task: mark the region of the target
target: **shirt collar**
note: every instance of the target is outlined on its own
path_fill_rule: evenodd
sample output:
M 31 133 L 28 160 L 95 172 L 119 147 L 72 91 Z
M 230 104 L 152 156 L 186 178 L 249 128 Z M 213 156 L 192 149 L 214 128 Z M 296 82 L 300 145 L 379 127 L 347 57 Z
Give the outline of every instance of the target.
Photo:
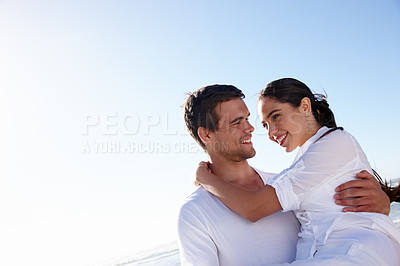
M 311 144 L 312 144 L 320 138 L 323 134 L 327 132 L 330 128 L 323 126 L 311 137 L 301 146 L 300 147 L 298 152 L 295 158 L 294 162 L 296 161 L 307 151 Z

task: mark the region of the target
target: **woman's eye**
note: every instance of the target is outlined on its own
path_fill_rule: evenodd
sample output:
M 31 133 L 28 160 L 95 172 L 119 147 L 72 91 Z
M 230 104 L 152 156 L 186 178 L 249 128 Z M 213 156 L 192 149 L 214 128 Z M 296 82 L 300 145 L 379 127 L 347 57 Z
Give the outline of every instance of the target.
M 279 117 L 279 114 L 276 114 L 271 117 L 274 119 L 275 119 Z

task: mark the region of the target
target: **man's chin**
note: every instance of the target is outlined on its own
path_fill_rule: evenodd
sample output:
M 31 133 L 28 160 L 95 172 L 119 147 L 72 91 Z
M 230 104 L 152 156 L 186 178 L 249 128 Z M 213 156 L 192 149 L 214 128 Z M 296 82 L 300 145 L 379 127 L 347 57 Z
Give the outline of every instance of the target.
M 247 152 L 249 153 L 242 154 L 242 158 L 245 160 L 253 158 L 256 154 L 256 151 L 254 150 L 251 152 Z
M 249 150 L 243 151 L 244 150 L 233 152 L 226 152 L 220 153 L 220 157 L 221 156 L 229 160 L 231 160 L 237 162 L 244 161 L 248 159 L 250 159 L 254 157 L 256 153 L 254 149 Z
M 256 151 L 254 150 L 252 154 L 250 155 L 248 159 L 252 158 L 256 155 Z

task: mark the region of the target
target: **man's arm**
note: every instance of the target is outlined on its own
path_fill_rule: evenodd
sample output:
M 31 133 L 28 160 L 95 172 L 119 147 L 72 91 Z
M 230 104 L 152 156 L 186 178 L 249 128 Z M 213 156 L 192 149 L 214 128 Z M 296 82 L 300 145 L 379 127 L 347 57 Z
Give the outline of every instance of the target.
M 217 247 L 207 232 L 206 226 L 200 217 L 198 212 L 191 203 L 181 207 L 178 219 L 178 238 L 180 254 L 181 265 L 185 266 L 188 265 L 199 265 L 210 266 L 219 265 L 219 261 L 217 253 Z
M 343 210 L 345 212 L 371 212 L 382 213 L 388 215 L 390 211 L 390 202 L 389 198 L 384 191 L 383 192 L 379 183 L 375 178 L 375 177 L 365 170 L 357 174 L 358 180 L 353 180 L 345 183 L 337 187 L 335 196 L 336 204 L 346 206 Z

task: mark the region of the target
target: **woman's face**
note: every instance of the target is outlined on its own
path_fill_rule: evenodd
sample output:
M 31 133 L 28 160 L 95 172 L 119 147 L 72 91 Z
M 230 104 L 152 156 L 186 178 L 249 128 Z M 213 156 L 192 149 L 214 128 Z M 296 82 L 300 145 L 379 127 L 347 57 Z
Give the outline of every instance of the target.
M 284 148 L 286 152 L 290 152 L 305 143 L 309 137 L 307 133 L 307 120 L 306 118 L 308 114 L 302 105 L 295 107 L 288 103 L 281 103 L 274 99 L 267 97 L 263 97 L 258 104 L 258 110 L 262 125 L 266 128 L 269 138 Z

